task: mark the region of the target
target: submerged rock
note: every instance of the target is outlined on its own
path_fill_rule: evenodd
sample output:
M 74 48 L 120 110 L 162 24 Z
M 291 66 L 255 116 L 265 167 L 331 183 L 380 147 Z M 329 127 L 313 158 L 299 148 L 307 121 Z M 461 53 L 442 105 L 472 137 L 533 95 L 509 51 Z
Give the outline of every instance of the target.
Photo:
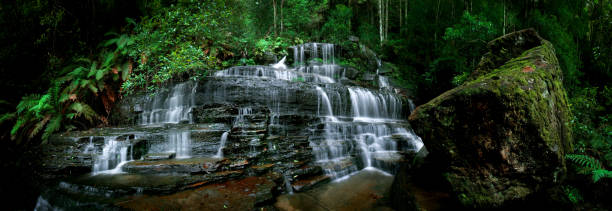
M 477 78 L 446 92 L 427 103 L 418 107 L 409 118 L 410 122 L 417 135 L 421 136 L 425 145 L 429 151 L 429 165 L 434 165 L 440 170 L 431 174 L 442 174 L 455 197 L 466 207 L 475 208 L 502 207 L 512 203 L 528 200 L 530 195 L 542 191 L 563 179 L 565 169 L 564 154 L 572 150 L 572 140 L 569 126 L 570 114 L 565 90 L 562 85 L 562 75 L 554 49 L 551 43 L 539 37 L 535 31 L 529 29 L 508 34 L 489 43 L 490 51 L 483 59 L 479 68 L 474 74 Z

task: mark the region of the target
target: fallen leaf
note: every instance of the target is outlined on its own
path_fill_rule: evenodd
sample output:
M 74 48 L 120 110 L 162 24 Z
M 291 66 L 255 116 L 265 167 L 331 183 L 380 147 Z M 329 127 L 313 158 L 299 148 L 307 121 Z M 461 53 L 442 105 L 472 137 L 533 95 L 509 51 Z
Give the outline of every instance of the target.
M 522 70 L 522 72 L 526 73 L 533 72 L 535 69 L 533 67 L 529 66 L 525 66 Z

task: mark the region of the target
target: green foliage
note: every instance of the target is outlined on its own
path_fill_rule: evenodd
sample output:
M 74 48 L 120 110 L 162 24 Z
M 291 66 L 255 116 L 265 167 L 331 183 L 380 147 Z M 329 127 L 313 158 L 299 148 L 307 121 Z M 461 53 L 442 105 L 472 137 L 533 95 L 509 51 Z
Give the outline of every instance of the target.
M 588 87 L 576 89 L 569 101 L 573 116 L 571 123 L 575 139 L 577 140 L 576 149 L 577 153 L 588 153 L 599 158 L 607 163 L 607 166 L 612 167 L 612 126 L 610 123 L 611 118 L 608 107 L 612 104 L 612 90 L 605 85 L 601 90 L 596 87 Z
M 605 169 L 603 165 L 595 158 L 587 155 L 577 154 L 567 154 L 565 158 L 577 164 L 579 169 L 579 173 L 586 174 L 592 174 L 592 178 L 594 183 L 598 182 L 601 178 L 612 178 L 612 171 Z
M 139 63 L 129 79 L 123 86 L 124 93 L 129 93 L 138 88 L 146 88 L 150 90 L 170 80 L 186 75 L 193 77 L 207 74 L 208 70 L 217 69 L 232 65 L 241 61 L 233 58 L 238 54 L 246 55 L 248 51 L 244 46 L 249 44 L 249 33 L 245 31 L 249 22 L 244 15 L 233 11 L 242 7 L 242 1 L 226 1 L 216 0 L 208 2 L 183 2 L 169 7 L 161 8 L 150 16 L 144 18 L 137 25 L 133 36 L 134 44 L 128 51 L 131 58 Z
M 105 118 L 101 116 L 89 105 L 91 96 L 101 96 L 106 95 L 110 92 L 105 90 L 109 81 L 125 80 L 131 70 L 131 63 L 126 59 L 127 49 L 132 43 L 128 35 L 113 34 L 116 36 L 102 43 L 103 48 L 97 59 L 78 58 L 71 64 L 60 70 L 60 77 L 54 79 L 52 85 L 44 95 L 31 94 L 23 97 L 17 106 L 15 112 L 3 114 L 0 119 L 0 123 L 10 120 L 16 121 L 10 132 L 11 139 L 20 142 L 24 140 L 30 140 L 40 135 L 44 144 L 52 134 L 63 128 L 67 130 L 77 128 L 75 124 L 82 127 L 87 124 L 91 125 L 100 119 L 104 122 Z
M 346 5 L 338 4 L 335 9 L 331 11 L 330 15 L 328 18 L 327 22 L 323 25 L 322 30 L 323 37 L 329 42 L 334 43 L 340 43 L 348 41 L 348 37 L 351 33 L 351 20 L 353 15 L 351 8 L 344 6 Z
M 478 63 L 480 58 L 486 50 L 486 43 L 498 35 L 498 33 L 492 22 L 488 21 L 484 16 L 473 15 L 466 11 L 465 11 L 459 23 L 455 24 L 451 27 L 446 28 L 443 38 L 447 42 L 443 51 L 442 56 L 439 60 L 445 60 L 449 62 L 455 63 L 453 68 L 456 74 L 451 81 L 454 86 L 457 86 L 465 82 L 468 76 Z M 430 72 L 438 72 L 440 68 L 436 65 L 440 62 L 436 59 L 431 67 L 432 69 L 426 76 L 426 80 L 430 78 L 428 76 L 433 75 Z
M 571 203 L 575 205 L 582 202 L 583 200 L 583 198 L 578 189 L 572 186 L 566 185 L 567 186 L 563 186 L 563 190 L 567 198 Z
M 291 45 L 290 40 L 286 39 L 282 37 L 270 38 L 272 37 L 264 37 L 266 38 L 260 39 L 255 43 L 255 53 L 254 51 L 255 56 L 264 56 L 265 53 L 276 53 L 282 55 L 287 55 L 287 53 L 286 49 Z

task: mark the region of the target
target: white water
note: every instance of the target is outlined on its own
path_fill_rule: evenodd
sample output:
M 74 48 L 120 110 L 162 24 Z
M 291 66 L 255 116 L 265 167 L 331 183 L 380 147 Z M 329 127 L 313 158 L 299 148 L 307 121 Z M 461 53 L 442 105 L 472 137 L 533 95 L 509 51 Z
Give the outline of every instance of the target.
M 165 123 L 178 123 L 182 121 L 191 121 L 191 108 L 195 105 L 194 98 L 197 86 L 189 82 L 185 82 L 174 86 L 166 95 L 164 92 L 157 92 L 153 98 L 149 101 L 152 103 L 145 105 L 146 108 L 141 115 L 141 124 L 148 125 L 148 124 Z
M 367 89 L 356 87 L 349 87 L 348 89 L 350 96 L 353 114 L 354 117 L 380 118 L 389 119 L 398 119 L 402 114 L 402 103 L 400 99 L 394 95 L 389 93 L 383 92 L 379 92 L 377 93 Z
M 223 148 L 225 148 L 225 146 L 229 132 L 224 132 L 221 137 L 220 140 L 220 145 L 216 155 L 214 156 L 218 158 L 223 158 Z
M 379 82 L 379 87 L 382 88 L 388 88 L 390 87 L 389 82 L 387 77 L 383 76 L 378 76 Z
M 287 193 L 292 194 L 293 194 L 293 189 L 291 184 L 289 180 L 289 175 L 283 175 L 284 180 L 285 188 L 287 192 Z
M 334 83 L 336 81 L 330 77 L 326 75 L 322 75 L 310 73 L 305 71 L 301 69 L 279 69 L 270 67 L 262 66 L 240 66 L 238 67 L 234 67 L 219 71 L 215 73 L 215 77 L 235 77 L 266 78 L 270 78 L 298 82 L 330 83 Z
M 327 94 L 321 87 L 316 86 L 316 89 L 318 93 L 319 97 L 318 96 L 319 101 L 318 106 L 318 116 L 321 116 L 320 108 L 321 103 L 323 104 L 326 109 L 326 117 L 330 119 L 331 121 L 336 122 L 338 121 L 336 117 L 334 117 L 332 107 Z
M 168 142 L 166 146 L 166 152 L 171 153 L 175 153 L 175 158 L 180 159 L 191 158 L 191 135 L 190 131 L 183 130 L 179 131 L 173 130 L 168 133 L 167 138 Z
M 278 69 L 287 69 L 287 66 L 284 64 L 286 59 L 286 56 L 282 58 L 278 63 L 271 65 L 273 68 Z
M 97 156 L 94 158 L 93 175 L 102 174 L 111 174 L 122 173 L 121 167 L 132 159 L 132 154 L 128 155 L 128 148 L 131 146 L 128 140 L 121 141 L 117 141 L 115 137 L 105 137 L 105 144 L 103 148 L 102 154 Z
M 317 164 L 323 168 L 326 174 L 334 178 L 341 178 L 362 168 L 392 171 L 388 165 L 399 156 L 398 151 L 418 151 L 423 145 L 421 140 L 408 129 L 405 121 L 407 113 L 415 109 L 410 100 L 405 106 L 401 98 L 393 93 L 387 77 L 379 75 L 378 79 L 380 90 L 375 90 L 358 87 L 345 87 L 337 81 L 345 77 L 346 70 L 335 64 L 334 45 L 322 43 L 309 43 L 293 47 L 294 68 L 285 67 L 286 57 L 277 63 L 266 66 L 233 67 L 215 73 L 215 77 L 234 77 L 276 79 L 293 82 L 303 82 L 315 89 L 317 96 L 317 116 L 321 118 L 320 127 L 313 127 L 309 140 Z M 237 95 L 234 86 L 207 86 L 204 101 L 211 103 L 231 103 L 243 100 L 241 96 L 259 95 L 270 100 L 258 103 L 268 106 L 272 112 L 268 127 L 282 127 L 281 115 L 300 113 L 299 108 L 291 107 L 301 97 L 292 95 L 296 91 L 288 91 L 289 87 L 285 88 L 277 86 L 255 92 L 248 89 Z M 167 92 L 168 100 L 154 100 L 152 108 L 143 112 L 143 123 L 191 121 L 189 112 L 194 105 L 193 100 L 194 91 L 188 94 L 188 89 L 195 86 L 186 84 L 177 86 Z M 249 107 L 239 108 L 238 114 L 232 123 L 234 129 L 239 128 L 244 136 L 247 132 L 249 123 L 247 117 L 253 112 Z M 182 134 L 169 139 L 174 143 L 178 157 L 189 157 L 188 150 L 182 150 L 184 146 L 189 146 L 190 141 L 184 142 L 189 137 Z M 223 157 L 222 151 L 226 144 L 230 132 L 225 132 L 220 138 L 220 143 L 215 157 Z M 249 143 L 252 152 L 260 144 L 260 140 L 251 139 Z M 270 150 L 276 149 L 276 145 L 270 145 Z M 398 148 L 398 142 L 402 142 L 402 149 Z M 177 90 L 183 90 L 182 94 Z M 380 68 L 381 63 L 377 60 Z

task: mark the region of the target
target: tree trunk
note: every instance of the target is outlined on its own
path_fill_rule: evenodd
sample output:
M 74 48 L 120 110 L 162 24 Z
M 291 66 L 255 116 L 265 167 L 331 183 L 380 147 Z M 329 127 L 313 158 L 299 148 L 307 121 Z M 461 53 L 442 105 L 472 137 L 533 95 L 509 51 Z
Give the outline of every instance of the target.
M 282 35 L 283 29 L 283 8 L 284 0 L 281 0 L 280 9 L 280 32 Z
M 277 34 L 277 27 L 276 23 L 277 17 L 276 4 L 276 0 L 273 0 L 273 20 L 274 32 L 274 36 L 278 35 Z
M 380 44 L 382 47 L 383 38 L 384 40 L 383 29 L 383 21 L 382 4 L 382 0 L 378 0 L 379 5 L 378 9 L 379 17 L 379 28 Z
M 388 39 L 388 28 L 389 12 L 389 1 L 391 0 L 386 0 L 385 13 L 385 39 Z
M 503 0 L 503 25 L 502 34 L 504 34 L 505 36 L 506 32 L 506 0 Z

